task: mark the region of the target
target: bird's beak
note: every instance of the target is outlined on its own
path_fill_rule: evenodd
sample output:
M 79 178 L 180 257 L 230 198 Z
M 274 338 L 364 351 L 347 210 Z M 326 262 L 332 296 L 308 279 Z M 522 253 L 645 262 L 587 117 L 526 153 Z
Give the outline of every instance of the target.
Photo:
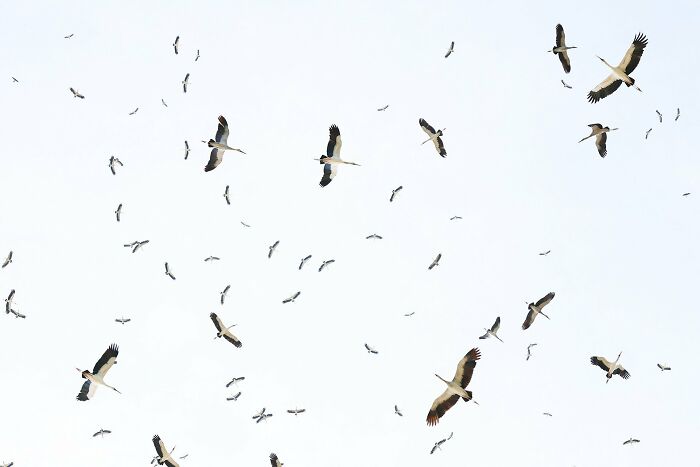
M 596 56 L 599 60 L 604 61 L 601 57 L 597 56 Z
M 114 388 L 112 388 L 113 390 L 120 394 L 122 394 L 118 389 Z

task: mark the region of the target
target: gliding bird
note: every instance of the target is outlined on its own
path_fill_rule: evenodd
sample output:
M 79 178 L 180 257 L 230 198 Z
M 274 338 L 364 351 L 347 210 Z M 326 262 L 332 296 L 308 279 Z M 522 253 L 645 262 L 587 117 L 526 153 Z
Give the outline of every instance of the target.
M 116 218 L 117 222 L 120 222 L 121 211 L 122 207 L 122 203 L 121 202 L 118 206 L 116 212 L 115 210 Z
M 439 265 L 439 262 L 441 258 L 441 253 L 439 253 L 430 265 L 428 269 L 431 270 L 435 267 Z
M 497 339 L 503 343 L 502 339 L 497 336 L 498 329 L 500 328 L 500 317 L 501 316 L 497 317 L 494 323 L 490 329 L 485 329 L 486 333 L 478 338 L 481 339 L 486 339 L 491 336 L 495 337 Z
M 229 283 L 221 293 L 220 291 L 220 299 L 221 305 L 223 305 L 227 294 L 231 286 Z
M 1 268 L 5 268 L 7 266 L 11 263 L 12 263 L 13 251 L 10 251 L 3 263 L 1 267 Z
M 567 50 L 572 49 L 577 47 L 573 46 L 566 46 L 565 41 L 565 34 L 563 28 L 561 24 L 557 24 L 556 29 L 556 45 L 552 49 L 546 52 L 551 52 L 558 56 L 561 63 L 566 74 L 571 71 L 570 59 L 569 59 Z
M 568 89 L 572 89 L 572 86 L 568 85 L 564 80 L 561 80 L 561 82 L 564 87 Z
M 528 313 L 524 322 L 523 321 L 522 329 L 525 330 L 529 328 L 538 314 L 542 314 L 544 316 L 548 319 L 551 319 L 541 311 L 554 297 L 556 293 L 551 292 L 539 300 L 535 303 L 528 303 Z
M 178 51 L 179 45 L 179 36 L 177 36 L 173 44 L 175 54 L 178 54 L 179 50 Z
M 115 167 L 117 163 L 119 166 L 123 166 L 123 163 L 117 158 L 113 156 L 111 156 L 109 162 L 109 167 L 113 175 L 116 175 Z
M 657 362 L 657 366 L 662 372 L 665 371 L 671 370 L 671 367 L 665 365 L 659 364 Z
M 368 352 L 368 353 L 373 354 L 378 354 L 378 351 L 371 347 L 366 343 L 365 342 L 364 346 Z
M 608 361 L 603 357 L 594 356 L 590 358 L 591 364 L 597 366 L 606 371 L 606 384 L 609 382 L 613 375 L 618 375 L 627 380 L 630 376 L 629 372 L 622 367 L 618 362 L 622 353 L 620 352 L 616 360 L 612 363 Z
M 335 262 L 334 258 L 329 260 L 327 260 L 323 261 L 318 270 L 318 272 L 321 272 L 326 266 Z
M 339 129 L 335 124 L 332 124 L 329 129 L 329 141 L 327 145 L 326 155 L 314 160 L 318 160 L 323 166 L 323 175 L 319 185 L 323 187 L 327 186 L 332 180 L 334 178 L 337 171 L 337 165 L 343 164 L 359 166 L 357 163 L 345 161 L 340 158 L 340 151 L 342 146 L 342 142 Z
M 269 246 L 268 259 L 271 258 L 272 254 L 273 254 L 277 247 L 280 242 L 278 239 L 277 241 L 275 241 L 273 245 Z
M 92 399 L 98 385 L 101 385 L 120 393 L 117 389 L 105 383 L 103 378 L 112 366 L 117 363 L 116 359 L 119 353 L 117 344 L 111 344 L 94 366 L 93 371 L 83 370 L 76 368 L 81 374 L 82 378 L 87 379 L 83 384 L 79 393 L 76 398 L 79 401 L 86 401 Z
M 422 118 L 420 118 L 419 123 L 424 132 L 430 137 L 421 144 L 424 144 L 429 141 L 433 142 L 438 153 L 441 157 L 446 158 L 446 151 L 441 137 L 446 128 L 437 131 L 429 124 Z
M 72 93 L 75 99 L 75 97 L 82 99 L 86 98 L 85 97 L 75 89 L 71 87 L 72 88 L 69 88 Z
M 433 403 L 427 417 L 427 424 L 430 426 L 436 425 L 441 417 L 462 398 L 466 402 L 472 399 L 472 391 L 465 390 L 472 377 L 476 362 L 481 356 L 480 352 L 478 348 L 473 348 L 462 358 L 458 364 L 455 375 L 451 381 L 447 381 L 438 375 L 434 375 L 447 384 L 447 388 Z
M 92 437 L 96 437 L 99 436 L 103 437 L 105 433 L 106 434 L 111 434 L 111 432 L 110 430 L 100 429 L 100 430 L 92 435 Z
M 596 123 L 587 125 L 591 128 L 591 134 L 588 136 L 580 140 L 579 143 L 585 140 L 594 136 L 596 137 L 595 143 L 600 156 L 604 158 L 607 154 L 606 144 L 607 138 L 607 132 L 618 130 L 618 128 L 610 129 L 608 126 L 604 127 L 599 123 Z
M 392 191 L 389 201 L 392 202 L 398 193 L 399 192 L 403 189 L 403 186 L 399 186 L 393 190 Z
M 656 113 L 659 118 L 660 123 L 662 123 L 662 119 L 663 117 L 661 113 L 657 110 L 655 110 Z
M 223 196 L 225 199 L 227 203 L 227 205 L 230 205 L 229 189 L 229 185 L 227 185 L 224 192 Z
M 295 302 L 296 297 L 297 299 L 300 294 L 302 292 L 298 291 L 281 302 L 284 304 L 291 302 Z
M 606 79 L 595 87 L 588 95 L 588 102 L 595 103 L 616 91 L 624 81 L 627 87 L 633 86 L 641 93 L 641 89 L 635 85 L 635 80 L 629 76 L 639 63 L 644 50 L 648 43 L 647 39 L 643 34 L 639 33 L 635 37 L 632 44 L 628 49 L 624 57 L 617 67 L 612 66 L 599 56 L 598 58 L 610 68 L 612 72 Z
M 447 52 L 444 58 L 448 58 L 454 51 L 454 41 L 452 41 L 450 47 Z
M 190 148 L 187 140 L 185 140 L 185 155 L 184 159 L 187 160 L 190 152 Z
M 213 171 L 222 161 L 225 150 L 231 150 L 246 154 L 245 152 L 240 149 L 230 147 L 227 143 L 229 132 L 229 128 L 226 120 L 221 114 L 218 118 L 219 122 L 215 138 L 208 141 L 208 147 L 213 148 L 210 157 L 208 164 L 205 167 L 205 172 Z
M 191 73 L 187 73 L 184 79 L 181 84 L 183 85 L 183 92 L 186 93 L 187 91 L 187 87 L 190 74 Z
M 167 450 L 163 442 L 157 434 L 152 438 L 157 454 L 157 463 L 160 465 L 165 465 L 168 467 L 179 467 L 179 464 L 173 459 L 171 455 L 175 448 L 175 446 L 169 453 Z
M 298 268 L 300 271 L 302 268 L 309 259 L 311 259 L 312 255 L 305 256 L 307 257 L 302 258 Z
M 539 345 L 536 343 L 532 343 L 527 346 L 527 354 L 526 361 L 528 361 L 530 359 L 531 355 L 531 351 L 530 349 L 534 346 Z
M 173 280 L 176 280 L 175 276 L 172 273 L 169 267 L 169 266 L 168 262 L 165 262 L 165 274 Z
M 240 348 L 242 345 L 241 341 L 229 331 L 230 328 L 235 326 L 235 324 L 225 328 L 225 326 L 219 317 L 215 313 L 211 313 L 210 317 L 214 324 L 218 332 L 215 338 L 219 338 L 222 337 L 233 344 L 235 347 Z

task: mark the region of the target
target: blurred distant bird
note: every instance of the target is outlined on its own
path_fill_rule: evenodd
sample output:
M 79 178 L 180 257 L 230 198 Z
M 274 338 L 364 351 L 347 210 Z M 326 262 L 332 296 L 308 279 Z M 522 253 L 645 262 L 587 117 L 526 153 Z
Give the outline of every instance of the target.
M 447 381 L 436 374 L 435 376 L 448 385 L 447 388 L 433 403 L 427 417 L 427 424 L 430 426 L 436 425 L 441 417 L 452 407 L 458 402 L 460 398 L 467 402 L 472 399 L 472 391 L 465 390 L 471 379 L 476 365 L 476 361 L 480 359 L 481 355 L 478 348 L 473 348 L 462 358 L 458 364 L 455 375 L 451 381 Z
M 451 222 L 453 220 L 460 220 L 463 218 L 460 216 L 454 216 L 450 218 Z
M 214 324 L 217 330 L 217 334 L 215 338 L 220 338 L 222 337 L 226 340 L 232 343 L 235 347 L 239 348 L 242 347 L 242 342 L 228 330 L 236 324 L 226 327 L 225 326 L 219 317 L 215 313 L 211 313 L 210 317 Z
M 271 417 L 274 415 L 271 413 L 267 413 L 265 412 L 266 408 L 263 408 L 260 412 L 251 418 L 256 419 L 256 423 L 258 423 L 263 420 L 264 420 L 269 417 Z
M 227 185 L 225 189 L 225 191 L 223 195 L 227 203 L 227 205 L 230 205 L 229 189 L 229 185 Z
M 542 256 L 547 256 L 551 251 L 552 250 L 548 250 L 544 252 L 540 252 L 539 255 Z
M 436 450 L 440 449 L 441 451 L 441 446 L 447 441 L 451 439 L 453 435 L 453 433 L 451 432 L 449 437 L 438 441 L 439 442 L 436 442 L 430 452 L 430 454 L 433 454 Z
M 645 136 L 645 140 L 649 138 L 648 137 L 653 128 L 650 128 L 646 131 Z
M 154 445 L 157 453 L 157 457 L 156 460 L 159 465 L 164 465 L 167 467 L 179 467 L 179 464 L 171 457 L 172 453 L 175 449 L 175 446 L 169 453 L 167 450 L 163 442 L 157 434 L 152 439 Z
M 535 303 L 528 303 L 528 313 L 524 322 L 523 321 L 522 329 L 525 330 L 529 328 L 538 314 L 542 314 L 544 316 L 548 319 L 551 319 L 541 311 L 554 297 L 556 293 L 551 292 L 539 300 Z
M 564 30 L 561 24 L 556 24 L 556 34 L 555 45 L 552 49 L 546 52 L 551 52 L 558 56 L 561 63 L 566 74 L 571 71 L 570 61 L 567 50 L 575 48 L 577 47 L 573 46 L 566 46 L 565 41 L 565 35 Z
M 14 77 L 11 77 L 13 81 L 13 82 L 18 83 L 20 82 Z
M 163 98 L 161 98 L 162 105 L 166 107 L 167 108 L 168 106 L 166 102 L 165 102 Z
M 403 189 L 403 186 L 399 186 L 393 190 L 392 191 L 389 201 L 392 202 L 398 193 L 399 192 Z
M 275 241 L 273 245 L 269 246 L 268 258 L 271 258 L 272 255 L 276 249 L 280 241 L 278 240 L 276 241 Z
M 239 222 L 245 227 L 250 228 L 251 226 L 242 221 Z
M 4 463 L 4 460 L 2 464 L 0 464 L 0 467 L 12 467 L 14 464 L 14 462 L 11 462 L 7 464 Z
M 634 444 L 638 443 L 641 441 L 638 439 L 631 438 L 623 442 L 623 445 Z
M 199 60 L 198 59 L 200 58 L 200 51 L 201 50 L 197 49 L 197 53 L 196 55 L 195 62 Z
M 682 196 L 685 196 L 683 197 L 690 195 L 691 193 L 689 192 L 685 192 L 687 193 L 683 193 Z
M 497 317 L 494 323 L 490 329 L 485 328 L 486 332 L 485 334 L 479 337 L 479 339 L 486 339 L 491 336 L 492 336 L 499 340 L 499 341 L 503 342 L 502 339 L 497 336 L 497 333 L 500 327 L 500 317 Z
M 100 429 L 100 430 L 92 435 L 92 437 L 96 437 L 99 436 L 103 437 L 105 433 L 106 434 L 110 434 L 111 432 L 110 430 Z
M 302 268 L 309 259 L 311 259 L 312 255 L 307 255 L 307 256 L 301 259 L 298 269 L 301 270 Z
M 632 44 L 628 49 L 625 55 L 619 65 L 615 67 L 609 64 L 602 58 L 598 57 L 601 61 L 611 69 L 612 73 L 602 82 L 595 87 L 587 96 L 589 102 L 595 103 L 616 91 L 624 81 L 627 87 L 633 86 L 641 93 L 641 89 L 635 85 L 635 80 L 628 75 L 636 68 L 640 61 L 645 48 L 648 43 L 647 39 L 643 34 L 639 33 L 635 37 Z
M 294 302 L 296 298 L 300 295 L 300 293 L 302 292 L 298 291 L 281 302 L 284 304 L 291 302 Z
M 123 166 L 123 164 L 119 159 L 114 156 L 111 156 L 109 160 L 109 167 L 113 175 L 116 175 L 116 171 L 115 169 L 116 165 Z
M 366 343 L 365 342 L 364 346 L 368 352 L 368 353 L 373 354 L 378 354 L 378 351 L 371 347 Z
M 177 36 L 173 44 L 175 54 L 178 54 L 179 52 L 179 36 Z
M 681 109 L 677 108 L 677 111 L 674 121 L 677 121 L 679 119 L 680 115 L 680 110 Z
M 187 87 L 190 74 L 191 73 L 187 73 L 184 79 L 181 84 L 183 85 L 183 92 L 186 93 L 187 91 Z
M 527 346 L 527 354 L 526 361 L 528 361 L 530 359 L 531 355 L 531 348 L 534 346 L 539 345 L 536 343 L 532 343 Z
M 656 113 L 659 118 L 660 123 L 662 123 L 663 116 L 662 115 L 658 110 L 655 110 Z
M 222 292 L 220 292 L 220 299 L 221 305 L 223 305 L 227 294 L 231 287 L 230 283 L 229 285 L 226 286 Z
M 379 239 L 379 240 L 383 239 L 383 237 L 379 235 L 375 234 L 372 234 L 368 236 L 367 235 L 366 239 Z
M 327 260 L 323 261 L 318 270 L 318 272 L 321 272 L 324 268 L 330 264 L 334 263 L 336 261 L 333 259 L 329 259 L 331 260 Z
M 409 317 L 415 314 L 415 312 L 411 312 L 403 315 L 406 317 Z
M 221 114 L 218 118 L 219 122 L 215 138 L 208 141 L 208 147 L 213 148 L 208 162 L 204 170 L 207 172 L 211 171 L 217 167 L 222 161 L 224 153 L 227 150 L 236 151 L 245 154 L 245 152 L 239 149 L 228 146 L 227 141 L 229 134 L 229 128 L 226 120 Z
M 419 123 L 424 132 L 429 136 L 429 139 L 425 140 L 422 144 L 432 141 L 439 155 L 444 158 L 446 157 L 446 151 L 441 137 L 446 128 L 436 131 L 427 121 L 420 117 Z
M 26 317 L 26 315 L 22 314 L 16 310 L 10 309 L 10 311 L 15 317 L 16 318 L 20 318 L 25 319 Z
M 190 152 L 190 148 L 187 140 L 185 140 L 185 155 L 184 159 L 187 160 Z
M 117 223 L 118 222 L 120 222 L 121 211 L 122 207 L 122 203 L 120 203 L 117 208 L 115 212 L 116 216 Z
M 448 50 L 445 56 L 445 58 L 448 58 L 454 51 L 454 41 L 452 41 Z
M 606 359 L 604 357 L 594 356 L 590 358 L 591 364 L 597 366 L 606 371 L 606 384 L 609 382 L 613 375 L 618 375 L 624 379 L 628 379 L 630 376 L 629 372 L 621 366 L 618 362 L 622 353 L 621 351 L 617 358 L 614 362 L 610 362 Z
M 75 35 L 72 33 L 66 36 L 64 36 L 64 39 L 69 39 L 73 37 Z
M 657 362 L 657 366 L 663 373 L 663 371 L 667 371 L 671 370 L 671 367 L 665 365 L 659 364 Z
M 75 89 L 71 87 L 72 88 L 69 88 L 72 93 L 75 99 L 75 97 L 82 99 L 86 98 L 85 97 Z
M 580 140 L 579 143 L 585 140 L 594 136 L 596 137 L 595 143 L 599 153 L 600 157 L 605 157 L 607 154 L 606 144 L 607 136 L 607 132 L 618 130 L 618 128 L 609 129 L 611 128 L 607 127 L 603 127 L 600 123 L 595 123 L 587 125 L 591 128 L 591 134 L 588 136 Z
M 271 466 L 274 467 L 280 467 L 283 465 L 285 465 L 281 462 L 280 462 L 276 454 L 272 453 L 270 454 L 270 458 Z
M 326 155 L 318 159 L 321 165 L 323 165 L 323 175 L 319 185 L 323 187 L 327 186 L 335 176 L 338 165 L 343 164 L 359 166 L 357 163 L 345 161 L 340 158 L 340 151 L 342 146 L 342 142 L 339 129 L 334 123 L 329 129 L 329 141 L 327 145 Z
M 243 377 L 233 377 L 226 385 L 227 388 L 233 385 L 236 386 L 238 382 L 245 380 L 245 377 L 241 376 Z
M 386 105 L 383 107 L 376 110 L 378 111 L 385 111 L 389 106 L 390 105 Z
M 431 264 L 430 264 L 428 269 L 431 270 L 435 267 L 439 265 L 439 262 L 441 258 L 441 253 L 439 253 L 435 258 Z
M 399 409 L 397 405 L 394 406 L 395 414 L 402 417 L 403 417 L 403 415 Z
M 184 459 L 188 457 L 189 455 L 190 454 L 186 454 L 184 455 L 179 457 L 179 459 Z
M 543 412 L 543 415 L 546 416 L 552 417 L 552 414 L 548 412 Z
M 6 314 L 8 314 L 11 312 L 12 302 L 13 298 L 15 294 L 15 289 L 12 289 L 8 296 L 5 300 L 5 304 Z
M 145 240 L 143 241 L 138 241 L 134 247 L 133 245 L 132 253 L 134 253 L 138 250 L 144 245 L 150 242 L 148 241 L 150 240 Z
M 129 113 L 130 116 L 135 114 L 138 110 L 139 108 L 137 107 L 136 109 Z
M 115 318 L 115 322 L 117 322 L 123 325 L 132 320 L 129 318 L 122 318 L 124 317 L 116 319 Z
M 10 251 L 6 258 L 5 259 L 1 267 L 1 268 L 5 268 L 7 266 L 11 263 L 12 263 L 13 255 L 13 251 Z
M 296 408 L 294 409 L 288 409 L 287 412 L 296 416 L 299 414 L 303 413 L 307 410 L 305 409 L 300 409 Z
M 561 80 L 561 82 L 565 88 L 570 89 L 572 89 L 572 86 L 568 85 L 564 80 Z
M 79 401 L 86 401 L 92 399 L 98 385 L 101 385 L 120 393 L 117 389 L 105 383 L 103 378 L 112 366 L 117 363 L 116 359 L 119 352 L 117 344 L 111 344 L 96 363 L 92 372 L 85 370 L 81 371 L 80 369 L 76 368 L 86 380 L 83 384 L 79 393 L 76 398 Z
M 175 276 L 173 275 L 171 270 L 170 270 L 168 262 L 165 262 L 165 274 L 173 280 L 176 280 Z
M 220 258 L 215 256 L 210 256 L 206 258 L 203 260 L 206 262 L 212 262 L 220 260 Z
M 229 401 L 235 401 L 240 397 L 242 393 L 239 391 L 238 393 L 230 397 L 227 397 L 226 400 Z

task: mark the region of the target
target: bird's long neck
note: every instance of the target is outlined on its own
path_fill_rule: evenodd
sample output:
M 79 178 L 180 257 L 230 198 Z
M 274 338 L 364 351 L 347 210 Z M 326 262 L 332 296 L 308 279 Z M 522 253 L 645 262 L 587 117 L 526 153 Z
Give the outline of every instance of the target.
M 451 382 L 447 381 L 440 376 L 436 374 L 435 376 L 437 377 L 446 384 L 448 384 Z

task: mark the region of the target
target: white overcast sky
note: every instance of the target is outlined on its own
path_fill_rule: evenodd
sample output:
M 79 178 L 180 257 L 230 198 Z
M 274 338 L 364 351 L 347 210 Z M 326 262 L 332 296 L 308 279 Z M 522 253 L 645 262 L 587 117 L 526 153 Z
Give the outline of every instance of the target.
M 266 465 L 272 451 L 288 466 L 616 466 L 690 465 L 695 463 L 700 414 L 697 395 L 700 163 L 693 133 L 700 126 L 697 81 L 700 59 L 694 47 L 700 7 L 697 2 L 610 2 L 594 6 L 553 2 L 352 2 L 10 1 L 3 8 L 1 29 L 0 256 L 14 250 L 14 263 L 0 271 L 0 295 L 16 288 L 15 305 L 27 320 L 0 315 L 0 459 L 20 467 L 146 466 L 155 453 L 150 439 L 156 432 L 177 455 L 189 454 L 181 466 Z M 480 405 L 457 403 L 434 428 L 424 424 L 429 407 L 445 386 L 433 374 L 451 379 L 459 359 L 475 345 L 483 351 L 470 387 Z M 649 44 L 634 76 L 643 93 L 624 87 L 594 106 L 585 95 L 609 74 L 596 55 L 617 64 L 638 32 L 648 35 Z M 74 368 L 90 369 L 112 341 L 120 346 L 120 356 L 106 379 L 124 394 L 100 388 L 91 402 L 74 400 L 83 381 Z M 363 165 L 340 168 L 331 185 L 320 189 L 321 166 L 312 160 L 325 152 L 330 124 L 341 128 L 343 158 Z M 249 154 L 227 153 L 216 171 L 203 172 L 210 150 L 199 141 L 213 138 L 220 113 L 230 122 L 230 144 Z M 605 383 L 604 372 L 588 363 L 592 354 L 614 359 L 619 351 L 632 378 Z M 608 137 L 608 157 L 600 159 L 592 140 L 577 144 L 593 121 L 621 129 Z M 522 332 L 526 303 L 556 291 L 546 318 Z M 557 22 L 565 26 L 573 71 L 566 76 L 551 50 Z M 420 116 L 445 132 L 446 159 L 439 158 L 417 123 Z M 208 316 L 214 310 L 244 342 L 240 350 L 219 338 Z M 500 315 L 502 342 L 477 338 Z M 256 425 L 251 417 L 264 406 L 275 417 Z M 125 163 L 114 177 L 106 165 L 111 154 Z M 134 255 L 122 244 L 146 239 L 151 242 Z M 455 437 L 430 457 L 429 448 L 452 431 Z M 234 375 L 247 377 L 233 392 L 224 386 Z M 224 307 L 217 300 L 226 284 L 233 285 Z M 300 289 L 298 302 L 282 306 L 280 301 Z M 438 251 L 443 254 L 439 268 L 426 269 Z M 177 280 L 164 276 L 163 262 L 169 261 Z M 114 431 L 103 439 L 90 437 L 101 427 Z M 405 187 L 393 204 L 387 198 L 397 185 Z M 296 418 L 284 412 L 296 406 L 308 411 Z M 535 342 L 534 357 L 526 363 L 526 345 Z M 278 239 L 281 243 L 270 260 L 266 248 Z M 297 262 L 309 253 L 314 256 L 301 272 Z M 621 446 L 630 436 L 643 440 L 638 446 Z M 123 202 L 122 222 L 117 223 L 113 211 Z M 657 362 L 668 363 L 673 371 L 660 374 Z M 365 341 L 380 351 L 375 356 L 363 350 Z M 119 316 L 133 318 L 125 327 L 113 322 Z M 223 258 L 214 265 L 202 261 L 211 254 Z M 76 88 L 87 97 L 75 100 L 68 88 Z M 319 274 L 321 260 L 337 261 Z M 187 95 L 179 83 L 190 72 Z M 372 232 L 384 236 L 382 241 L 364 240 Z M 231 206 L 221 195 L 230 184 Z M 180 55 L 170 44 L 180 35 Z M 451 40 L 456 53 L 443 59 Z M 184 139 L 193 149 L 184 161 Z M 224 399 L 240 389 L 236 403 Z M 405 417 L 393 415 L 397 403 Z

